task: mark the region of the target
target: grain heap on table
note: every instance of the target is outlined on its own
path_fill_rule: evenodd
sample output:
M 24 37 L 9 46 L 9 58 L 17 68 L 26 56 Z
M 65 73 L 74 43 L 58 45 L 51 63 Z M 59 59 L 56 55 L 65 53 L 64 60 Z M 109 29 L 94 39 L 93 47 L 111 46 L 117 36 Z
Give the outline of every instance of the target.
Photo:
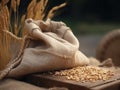
M 109 68 L 103 68 L 95 66 L 80 66 L 78 67 L 77 67 L 70 69 L 58 71 L 57 71 L 52 75 L 59 76 L 64 76 L 66 79 L 75 81 L 86 82 L 94 82 L 99 80 L 103 80 L 102 81 L 108 80 L 114 76 L 114 71 L 112 70 L 107 69 Z

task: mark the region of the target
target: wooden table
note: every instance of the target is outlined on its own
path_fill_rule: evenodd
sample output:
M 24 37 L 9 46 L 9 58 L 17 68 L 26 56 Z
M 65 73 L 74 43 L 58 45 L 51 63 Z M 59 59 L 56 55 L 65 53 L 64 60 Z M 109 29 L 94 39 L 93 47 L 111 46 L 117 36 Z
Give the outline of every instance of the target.
M 114 77 L 109 80 L 103 81 L 90 82 L 86 82 L 82 83 L 83 82 L 78 82 L 70 80 L 66 80 L 63 76 L 56 76 L 45 74 L 33 74 L 35 75 L 27 76 L 26 81 L 35 85 L 48 88 L 51 87 L 65 87 L 69 89 L 70 90 L 120 90 L 120 74 L 116 74 Z

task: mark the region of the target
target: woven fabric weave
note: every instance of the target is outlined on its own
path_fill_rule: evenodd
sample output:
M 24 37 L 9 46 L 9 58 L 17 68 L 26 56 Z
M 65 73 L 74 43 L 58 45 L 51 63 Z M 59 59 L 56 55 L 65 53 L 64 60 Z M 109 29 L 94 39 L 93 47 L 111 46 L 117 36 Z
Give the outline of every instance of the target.
M 27 40 L 23 40 L 25 41 L 23 47 L 24 47 L 16 59 L 4 70 L 3 70 L 1 74 L 2 78 L 5 76 L 8 77 L 20 77 L 28 74 L 40 72 L 44 72 L 46 71 L 63 69 L 70 68 L 76 66 L 83 65 L 87 65 L 89 64 L 89 60 L 83 53 L 79 51 L 79 43 L 77 39 L 74 35 L 70 28 L 66 26 L 67 25 L 62 22 L 59 22 L 48 20 L 46 22 L 40 21 L 42 20 L 36 21 L 35 21 L 31 19 L 28 19 L 24 22 L 26 23 L 26 27 L 28 31 L 29 34 Z M 29 42 L 29 44 L 27 45 L 25 44 Z M 4 73 L 6 74 L 3 74 Z

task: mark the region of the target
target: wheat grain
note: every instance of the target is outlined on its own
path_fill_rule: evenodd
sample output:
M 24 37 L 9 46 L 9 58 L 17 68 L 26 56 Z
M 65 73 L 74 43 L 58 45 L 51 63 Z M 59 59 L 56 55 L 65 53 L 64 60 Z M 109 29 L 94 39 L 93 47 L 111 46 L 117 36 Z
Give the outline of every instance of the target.
M 114 76 L 114 72 L 113 71 L 106 68 L 102 68 L 94 66 L 84 66 L 80 67 L 81 66 L 70 69 L 58 71 L 57 71 L 52 75 L 59 76 L 64 76 L 66 79 L 71 80 L 83 82 L 94 82 L 100 80 L 104 80 L 102 81 L 107 80 L 113 77 Z

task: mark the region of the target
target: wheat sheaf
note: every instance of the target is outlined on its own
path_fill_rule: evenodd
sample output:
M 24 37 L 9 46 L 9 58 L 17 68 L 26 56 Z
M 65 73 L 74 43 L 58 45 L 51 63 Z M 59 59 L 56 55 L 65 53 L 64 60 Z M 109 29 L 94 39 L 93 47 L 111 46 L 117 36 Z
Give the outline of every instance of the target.
M 19 52 L 20 47 L 22 43 L 23 38 L 27 33 L 24 27 L 24 23 L 25 19 L 30 18 L 37 20 L 37 19 L 41 20 L 49 18 L 51 19 L 54 15 L 54 12 L 58 10 L 58 9 L 63 7 L 67 4 L 65 3 L 64 3 L 58 6 L 53 7 L 47 14 L 46 16 L 46 9 L 48 2 L 48 0 L 31 0 L 27 8 L 26 9 L 26 13 L 25 13 L 21 16 L 18 14 L 20 13 L 18 9 L 19 9 L 19 8 L 22 3 L 22 1 L 20 0 L 1 0 L 0 5 L 0 70 L 2 70 L 10 60 L 12 60 L 17 52 Z M 8 9 L 8 3 L 10 4 Z

